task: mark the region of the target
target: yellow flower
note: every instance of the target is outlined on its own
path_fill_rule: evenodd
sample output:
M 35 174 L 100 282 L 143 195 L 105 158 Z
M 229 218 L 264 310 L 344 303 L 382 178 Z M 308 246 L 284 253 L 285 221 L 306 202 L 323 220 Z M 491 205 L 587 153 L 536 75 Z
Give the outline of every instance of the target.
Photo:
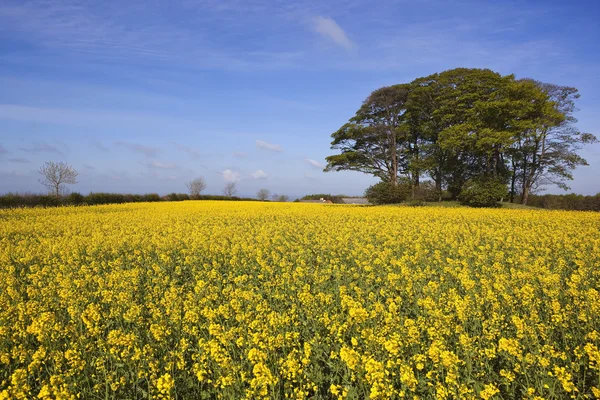
M 480 393 L 480 397 L 484 400 L 488 400 L 490 399 L 495 395 L 500 392 L 498 388 L 495 385 L 491 384 L 486 384 L 483 389 Z

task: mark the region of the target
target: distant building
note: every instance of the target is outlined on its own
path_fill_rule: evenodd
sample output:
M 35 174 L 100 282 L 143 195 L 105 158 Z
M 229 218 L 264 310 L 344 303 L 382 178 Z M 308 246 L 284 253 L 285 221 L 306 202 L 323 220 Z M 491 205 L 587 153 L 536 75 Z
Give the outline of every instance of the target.
M 345 204 L 349 204 L 366 205 L 370 204 L 367 198 L 363 197 L 354 197 L 352 198 L 342 198 L 343 203 Z

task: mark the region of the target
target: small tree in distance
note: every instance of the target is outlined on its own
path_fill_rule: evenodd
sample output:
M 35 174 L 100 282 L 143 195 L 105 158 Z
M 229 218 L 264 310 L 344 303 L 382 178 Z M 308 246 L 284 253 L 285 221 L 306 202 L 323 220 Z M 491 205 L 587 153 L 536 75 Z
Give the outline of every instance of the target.
M 236 182 L 228 182 L 224 187 L 222 192 L 224 196 L 231 197 L 235 195 L 237 191 L 236 184 Z
M 193 196 L 199 196 L 204 189 L 206 188 L 206 184 L 203 178 L 202 177 L 198 177 L 187 183 L 186 182 L 186 187 L 187 187 L 190 195 Z
M 64 185 L 69 184 L 76 184 L 77 182 L 76 178 L 78 174 L 76 170 L 71 166 L 63 162 L 56 162 L 48 161 L 38 171 L 43 177 L 38 181 L 50 190 L 52 194 L 58 198 L 63 191 L 65 190 Z
M 275 192 L 272 196 L 272 200 L 278 202 L 286 202 L 289 200 L 289 196 L 285 195 L 280 195 L 276 193 Z
M 262 201 L 264 201 L 268 199 L 270 193 L 268 189 L 263 189 L 265 188 L 261 189 L 257 192 L 257 198 Z

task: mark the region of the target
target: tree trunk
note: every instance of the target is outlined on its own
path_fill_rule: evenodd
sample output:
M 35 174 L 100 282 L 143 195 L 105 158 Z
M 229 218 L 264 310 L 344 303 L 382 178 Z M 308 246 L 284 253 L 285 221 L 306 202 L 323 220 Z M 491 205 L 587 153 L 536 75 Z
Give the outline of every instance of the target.
M 393 186 L 397 186 L 398 167 L 396 139 L 395 133 L 393 131 L 388 133 L 390 136 L 390 147 L 392 158 L 392 172 L 393 176 L 391 176 L 391 182 Z
M 522 202 L 524 201 L 525 189 L 527 185 L 528 177 L 528 170 L 527 155 L 525 155 L 523 161 L 523 171 L 522 178 L 523 180 L 521 198 L 521 204 L 525 204 Z
M 438 201 L 441 202 L 442 198 L 442 174 L 439 168 L 435 171 L 435 184 L 436 190 L 438 193 Z
M 510 203 L 513 203 L 515 194 L 516 176 L 516 165 L 513 158 L 511 161 L 512 167 L 511 185 L 510 194 Z
M 529 188 L 528 186 L 524 186 L 522 198 L 522 200 L 521 204 L 523 205 L 527 205 L 528 198 L 530 189 Z
M 513 170 L 513 171 L 511 179 L 510 199 L 510 203 L 513 203 L 514 201 L 515 192 L 516 176 L 514 169 Z

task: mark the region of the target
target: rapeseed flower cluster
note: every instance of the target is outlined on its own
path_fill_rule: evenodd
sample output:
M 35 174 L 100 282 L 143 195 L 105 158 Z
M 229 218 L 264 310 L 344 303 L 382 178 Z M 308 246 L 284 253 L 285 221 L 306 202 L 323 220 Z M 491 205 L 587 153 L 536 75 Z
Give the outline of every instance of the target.
M 600 214 L 556 211 L 344 206 L 284 203 L 190 201 L 179 203 L 143 203 L 108 206 L 0 211 L 0 399 L 88 399 L 92 398 L 235 399 L 591 399 L 600 397 Z

